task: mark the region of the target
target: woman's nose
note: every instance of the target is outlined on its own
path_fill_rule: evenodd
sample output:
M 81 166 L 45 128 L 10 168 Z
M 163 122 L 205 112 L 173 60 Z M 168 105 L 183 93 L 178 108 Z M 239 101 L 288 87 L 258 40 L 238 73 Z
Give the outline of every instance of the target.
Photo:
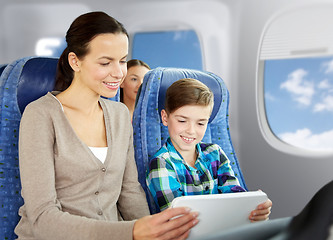
M 136 90 L 138 90 L 142 83 L 141 81 L 137 81 L 136 88 Z
M 124 77 L 124 74 L 122 66 L 119 64 L 115 64 L 111 70 L 110 75 L 114 78 L 120 79 Z

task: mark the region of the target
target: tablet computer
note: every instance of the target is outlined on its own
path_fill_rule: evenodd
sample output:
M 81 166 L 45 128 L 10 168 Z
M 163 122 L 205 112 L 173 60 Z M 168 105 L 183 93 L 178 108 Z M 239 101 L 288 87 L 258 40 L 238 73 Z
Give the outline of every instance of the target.
M 195 239 L 203 239 L 208 236 L 224 230 L 250 223 L 252 222 L 248 218 L 251 211 L 255 209 L 259 204 L 264 202 L 268 199 L 266 194 L 261 191 L 250 191 L 248 192 L 231 193 L 217 194 L 184 196 L 176 198 L 172 201 L 171 207 L 188 207 L 195 211 L 199 212 L 199 217 L 198 215 L 199 222 L 196 226 L 192 228 L 188 239 L 194 240 Z

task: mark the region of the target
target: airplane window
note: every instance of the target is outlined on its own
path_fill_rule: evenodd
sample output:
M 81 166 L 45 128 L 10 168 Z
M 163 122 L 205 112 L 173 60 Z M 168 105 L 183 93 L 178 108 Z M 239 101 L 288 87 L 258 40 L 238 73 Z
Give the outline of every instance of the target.
M 314 150 L 332 150 L 333 146 L 332 142 L 333 138 L 333 57 L 315 57 L 311 58 L 306 58 L 275 60 L 265 60 L 264 79 L 268 79 L 264 83 L 264 97 L 266 114 L 269 125 L 272 131 L 278 138 L 287 143 L 299 147 Z
M 263 135 L 272 146 L 280 150 L 299 155 L 324 154 L 333 154 L 333 30 L 329 23 L 333 21 L 333 4 L 327 4 L 319 3 L 315 5 L 293 8 L 279 12 L 268 21 L 263 31 L 259 55 L 258 74 L 258 104 L 260 125 Z
M 203 68 L 201 49 L 198 37 L 195 31 L 191 30 L 178 30 L 174 31 L 145 32 L 136 33 L 133 38 L 132 45 L 132 58 L 140 59 L 148 63 L 151 68 L 159 67 L 175 67 L 188 68 L 202 70 Z
M 60 57 L 60 56 L 67 45 L 65 39 L 61 38 L 41 38 L 43 39 L 39 39 L 36 45 L 35 51 L 37 56 L 52 57 Z

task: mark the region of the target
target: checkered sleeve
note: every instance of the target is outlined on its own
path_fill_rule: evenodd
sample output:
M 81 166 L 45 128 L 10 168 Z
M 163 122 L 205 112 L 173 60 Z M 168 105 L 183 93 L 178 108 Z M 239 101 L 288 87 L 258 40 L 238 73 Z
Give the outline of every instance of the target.
M 230 163 L 230 161 L 222 149 L 217 145 L 216 144 L 218 152 L 220 161 L 217 173 L 218 175 L 218 190 L 221 194 L 222 193 L 243 192 L 247 190 L 240 186 L 239 182 L 232 169 Z
M 181 185 L 177 179 L 175 170 L 170 162 L 162 157 L 158 156 L 160 157 L 156 157 L 150 161 L 149 166 L 148 172 L 146 180 L 147 180 L 147 185 L 153 197 L 155 202 L 159 207 L 161 211 L 165 210 L 170 206 L 173 199 L 182 195 Z

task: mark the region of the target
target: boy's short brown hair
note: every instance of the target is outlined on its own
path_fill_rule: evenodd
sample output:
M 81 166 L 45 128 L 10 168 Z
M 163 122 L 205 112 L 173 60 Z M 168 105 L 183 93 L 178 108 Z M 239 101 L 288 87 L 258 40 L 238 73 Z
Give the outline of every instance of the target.
M 169 114 L 177 110 L 177 109 L 186 105 L 192 105 L 211 106 L 211 110 L 213 109 L 214 101 L 214 96 L 211 90 L 204 84 L 198 80 L 190 78 L 184 78 L 186 79 L 181 79 L 175 82 L 168 88 L 166 92 L 165 107 L 166 112 Z

